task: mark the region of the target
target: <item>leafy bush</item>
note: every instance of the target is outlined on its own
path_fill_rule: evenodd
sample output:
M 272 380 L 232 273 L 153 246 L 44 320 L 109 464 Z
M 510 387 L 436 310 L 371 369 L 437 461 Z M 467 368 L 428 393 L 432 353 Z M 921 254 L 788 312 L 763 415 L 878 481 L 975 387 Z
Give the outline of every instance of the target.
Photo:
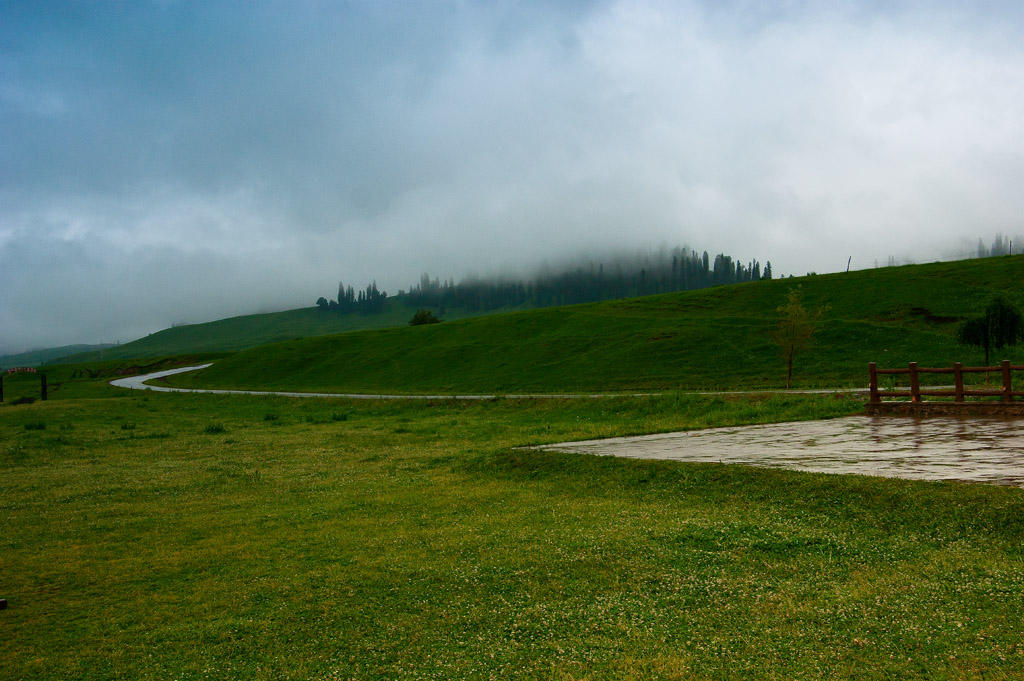
M 409 322 L 410 327 L 411 326 L 440 323 L 442 320 L 435 316 L 433 312 L 427 309 L 418 309 L 412 318 Z

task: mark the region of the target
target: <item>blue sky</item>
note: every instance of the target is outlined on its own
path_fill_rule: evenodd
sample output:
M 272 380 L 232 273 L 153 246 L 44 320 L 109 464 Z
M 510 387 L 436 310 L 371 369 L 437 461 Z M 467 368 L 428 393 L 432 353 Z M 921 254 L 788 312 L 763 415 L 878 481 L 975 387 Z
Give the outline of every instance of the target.
M 1022 234 L 1024 172 L 1024 12 L 1011 2 L 380 2 L 187 2 L 3 2 L 0 6 L 0 353 L 73 342 L 127 341 L 170 325 L 307 305 L 336 289 L 339 279 L 360 287 L 373 278 L 391 293 L 418 280 L 421 271 L 454 278 L 531 266 L 615 248 L 644 249 L 677 244 L 771 262 L 776 272 L 829 271 L 884 263 L 889 256 L 922 262 L 969 250 L 979 237 Z

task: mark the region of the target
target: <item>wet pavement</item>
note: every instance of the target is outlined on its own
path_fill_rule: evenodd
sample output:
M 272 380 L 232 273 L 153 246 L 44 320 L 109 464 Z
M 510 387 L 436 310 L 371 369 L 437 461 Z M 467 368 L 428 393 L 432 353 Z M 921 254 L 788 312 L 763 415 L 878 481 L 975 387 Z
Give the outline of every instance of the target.
M 962 480 L 1024 487 L 1024 418 L 989 416 L 921 417 L 887 415 L 883 416 L 856 416 L 824 421 L 784 423 L 566 443 L 544 446 L 539 449 L 633 458 L 723 463 L 786 468 L 813 472 L 844 473 L 931 480 Z

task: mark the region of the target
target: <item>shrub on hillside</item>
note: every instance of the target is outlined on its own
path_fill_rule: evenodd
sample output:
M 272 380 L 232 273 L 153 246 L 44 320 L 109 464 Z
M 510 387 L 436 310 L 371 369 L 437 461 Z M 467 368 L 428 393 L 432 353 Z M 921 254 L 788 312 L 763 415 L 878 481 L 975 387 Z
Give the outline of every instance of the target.
M 418 309 L 412 318 L 409 322 L 410 327 L 411 326 L 440 323 L 442 320 L 437 317 L 432 311 L 425 309 Z

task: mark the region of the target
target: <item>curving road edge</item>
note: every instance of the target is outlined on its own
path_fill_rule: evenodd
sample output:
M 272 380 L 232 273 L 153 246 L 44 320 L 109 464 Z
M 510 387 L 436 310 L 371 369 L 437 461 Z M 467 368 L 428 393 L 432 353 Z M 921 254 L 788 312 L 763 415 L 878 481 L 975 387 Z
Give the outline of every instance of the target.
M 651 396 L 659 393 L 599 394 L 496 394 L 474 395 L 426 395 L 335 393 L 273 391 L 179 388 L 164 386 L 149 385 L 148 381 L 186 372 L 208 368 L 212 363 L 200 365 L 184 367 L 112 380 L 109 385 L 134 390 L 150 390 L 158 392 L 178 392 L 191 393 L 299 397 L 361 399 L 372 400 L 401 400 L 416 399 L 439 400 L 486 400 L 502 398 L 521 399 L 555 399 L 635 396 Z
M 148 381 L 168 376 L 208 368 L 212 363 L 184 367 L 112 380 L 109 385 L 134 390 L 150 390 L 158 392 L 169 392 L 271 396 L 355 399 L 370 400 L 463 400 L 520 399 L 565 399 L 657 396 L 664 393 L 658 392 L 572 394 L 481 394 L 477 395 L 437 394 L 429 395 L 395 394 L 332 393 L 183 388 L 149 385 Z M 719 391 L 694 391 L 700 395 L 803 394 L 867 394 L 867 389 L 820 389 L 802 390 L 789 390 Z

